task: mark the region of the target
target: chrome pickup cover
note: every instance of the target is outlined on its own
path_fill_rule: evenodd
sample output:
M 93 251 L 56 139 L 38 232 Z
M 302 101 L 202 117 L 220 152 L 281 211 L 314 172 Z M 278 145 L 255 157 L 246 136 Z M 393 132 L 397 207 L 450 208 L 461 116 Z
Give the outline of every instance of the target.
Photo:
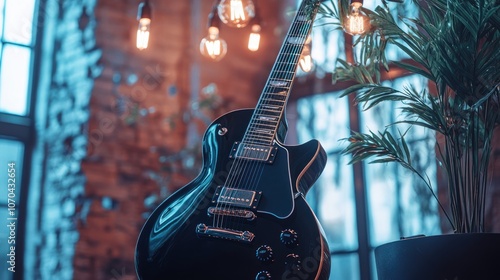
M 231 159 L 238 158 L 250 160 L 261 161 L 269 163 L 273 163 L 277 152 L 278 148 L 274 146 L 269 146 L 253 144 L 246 143 L 240 142 L 235 142 L 232 148 L 230 156 Z
M 212 203 L 220 203 L 226 205 L 231 205 L 243 208 L 247 208 L 256 209 L 260 198 L 263 192 L 259 191 L 254 191 L 218 186 L 214 195 L 212 199 Z

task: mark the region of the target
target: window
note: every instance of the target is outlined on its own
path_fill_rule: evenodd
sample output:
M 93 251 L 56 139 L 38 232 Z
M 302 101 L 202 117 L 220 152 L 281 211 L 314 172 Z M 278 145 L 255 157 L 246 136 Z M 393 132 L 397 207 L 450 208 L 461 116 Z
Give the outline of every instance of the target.
M 32 29 L 34 13 L 35 0 L 0 0 L 0 9 L 2 10 L 0 37 L 0 76 L 0 111 L 23 116 L 28 115 L 29 111 L 28 105 L 31 74 L 31 58 L 33 51 L 33 34 Z
M 0 271 L 0 279 L 22 279 L 22 260 L 23 260 L 26 196 L 30 168 L 33 132 L 33 106 L 35 98 L 33 91 L 37 86 L 33 76 L 36 53 L 35 43 L 37 34 L 36 29 L 40 27 L 33 24 L 38 4 L 37 0 L 0 0 L 0 158 L 0 217 L 2 223 L 10 225 L 8 230 L 0 230 L 0 262 L 8 266 Z
M 307 195 L 307 200 L 315 212 L 323 227 L 328 240 L 332 256 L 331 279 L 370 280 L 377 279 L 374 262 L 373 249 L 382 244 L 397 240 L 401 237 L 421 234 L 432 235 L 440 232 L 437 204 L 429 191 L 420 179 L 396 164 L 372 164 L 362 163 L 348 166 L 349 156 L 340 153 L 347 144 L 340 139 L 346 138 L 351 134 L 351 130 L 359 130 L 363 132 L 385 130 L 381 125 L 401 117 L 396 104 L 382 103 L 367 112 L 351 104 L 352 99 L 338 97 L 343 90 L 342 86 L 324 86 L 332 80 L 327 75 L 334 68 L 337 58 L 345 58 L 347 48 L 342 31 L 334 31 L 331 25 L 316 22 L 313 32 L 312 57 L 316 64 L 315 69 L 316 83 L 322 79 L 321 86 L 309 86 L 308 88 L 322 88 L 327 90 L 313 92 L 313 95 L 298 99 L 296 103 L 297 118 L 296 125 L 298 142 L 303 143 L 313 138 L 320 140 L 328 156 L 328 162 L 321 176 Z M 407 133 L 407 140 L 416 161 L 417 168 L 424 170 L 434 181 L 436 176 L 436 164 L 434 160 L 434 138 L 430 131 L 417 127 L 412 127 Z M 425 79 L 415 76 L 402 76 L 383 83 L 389 86 L 400 88 L 411 85 L 417 89 L 424 89 L 427 85 Z M 405 58 L 399 50 L 389 50 L 388 59 L 401 60 Z M 414 13 L 410 3 L 405 2 L 404 13 Z M 374 8 L 380 1 L 364 2 L 368 8 Z

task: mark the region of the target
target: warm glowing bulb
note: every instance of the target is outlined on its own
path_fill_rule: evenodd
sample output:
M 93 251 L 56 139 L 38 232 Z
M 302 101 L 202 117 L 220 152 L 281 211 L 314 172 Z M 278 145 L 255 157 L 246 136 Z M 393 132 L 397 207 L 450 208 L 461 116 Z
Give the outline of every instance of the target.
M 307 38 L 299 60 L 299 66 L 303 72 L 309 72 L 313 69 L 314 65 L 311 54 L 311 45 L 312 37 L 309 35 Z
M 260 32 L 261 28 L 260 25 L 256 24 L 255 23 L 252 27 L 252 31 L 249 37 L 248 45 L 248 49 L 251 51 L 256 51 L 259 49 L 260 39 Z
M 353 2 L 351 5 L 351 12 L 349 16 L 347 18 L 345 27 L 345 31 L 350 34 L 355 35 L 363 34 L 365 32 L 366 28 L 365 23 L 367 23 L 367 17 L 363 14 L 362 14 L 360 10 L 362 6 L 363 5 L 359 2 Z
M 310 72 L 311 71 L 313 67 L 313 63 L 312 58 L 310 54 L 309 54 L 302 56 L 299 61 L 299 65 L 302 71 L 306 72 Z
M 313 69 L 314 65 L 311 54 L 311 47 L 312 37 L 310 34 L 306 39 L 299 61 L 299 66 L 303 72 L 309 72 Z
M 136 46 L 138 49 L 143 50 L 147 48 L 148 46 L 150 30 L 150 26 L 151 20 L 148 18 L 141 18 L 139 22 L 139 24 L 137 32 Z
M 219 29 L 213 26 L 208 28 L 208 33 L 209 33 L 207 37 L 203 38 L 200 44 L 200 51 L 202 55 L 215 61 L 221 60 L 225 55 L 227 51 L 227 45 L 225 41 L 219 37 Z
M 249 22 L 255 15 L 255 8 L 254 3 L 250 0 L 222 0 L 218 6 L 217 6 L 219 18 L 221 19 L 221 21 L 231 27 L 241 28 L 246 26 Z

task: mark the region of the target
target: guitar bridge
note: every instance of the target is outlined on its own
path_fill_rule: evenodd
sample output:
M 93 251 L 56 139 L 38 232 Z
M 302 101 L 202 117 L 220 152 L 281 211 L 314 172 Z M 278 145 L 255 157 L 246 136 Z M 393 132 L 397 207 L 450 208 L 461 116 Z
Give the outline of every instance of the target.
M 235 241 L 243 242 L 248 243 L 252 242 L 252 241 L 255 236 L 254 234 L 248 231 L 240 231 L 222 228 L 210 227 L 202 223 L 197 225 L 196 230 L 197 235 L 203 237 L 207 237 L 227 239 Z

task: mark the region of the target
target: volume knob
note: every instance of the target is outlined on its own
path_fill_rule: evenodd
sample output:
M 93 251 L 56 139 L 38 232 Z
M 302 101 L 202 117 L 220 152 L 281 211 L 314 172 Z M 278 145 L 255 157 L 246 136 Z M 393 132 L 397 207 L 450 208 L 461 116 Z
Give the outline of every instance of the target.
M 271 274 L 267 271 L 261 271 L 256 275 L 255 280 L 268 280 L 272 279 Z
M 298 245 L 297 241 L 298 239 L 298 235 L 295 230 L 291 229 L 286 229 L 281 232 L 280 239 L 282 243 L 288 246 L 296 246 Z
M 286 256 L 285 261 L 285 265 L 289 270 L 296 271 L 300 270 L 301 267 L 301 263 L 300 258 L 298 255 L 294 254 L 290 254 Z
M 272 261 L 273 259 L 273 251 L 271 247 L 267 245 L 263 245 L 259 247 L 258 248 L 256 251 L 256 258 L 261 261 L 264 262 Z

